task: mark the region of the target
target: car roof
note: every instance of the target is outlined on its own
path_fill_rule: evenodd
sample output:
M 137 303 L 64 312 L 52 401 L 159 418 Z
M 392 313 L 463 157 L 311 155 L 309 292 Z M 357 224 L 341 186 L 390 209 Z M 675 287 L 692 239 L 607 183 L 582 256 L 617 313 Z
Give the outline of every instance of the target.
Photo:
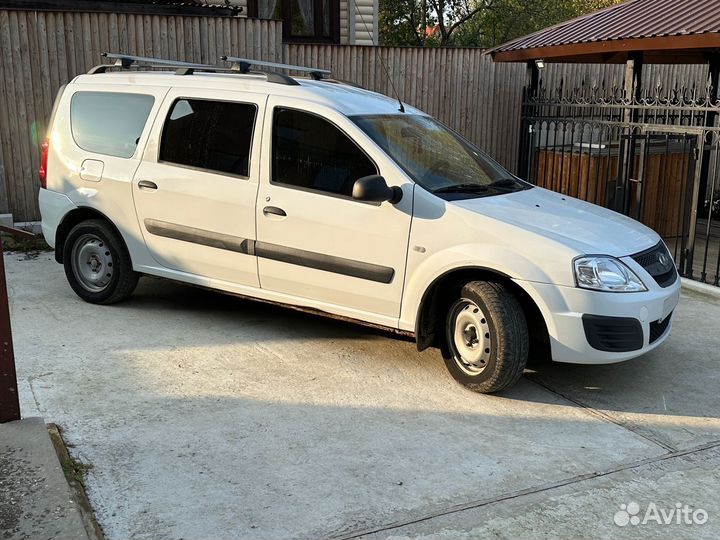
M 187 75 L 178 75 L 174 72 L 158 71 L 149 72 L 133 71 L 114 72 L 80 75 L 73 80 L 73 84 L 140 85 L 183 88 L 243 91 L 278 96 L 284 96 L 303 99 L 332 108 L 346 115 L 371 114 L 399 114 L 399 105 L 396 99 L 348 84 L 332 81 L 318 81 L 296 77 L 297 85 L 287 85 L 268 81 L 264 74 L 243 74 L 198 72 Z M 420 114 L 424 113 L 405 104 L 405 113 Z

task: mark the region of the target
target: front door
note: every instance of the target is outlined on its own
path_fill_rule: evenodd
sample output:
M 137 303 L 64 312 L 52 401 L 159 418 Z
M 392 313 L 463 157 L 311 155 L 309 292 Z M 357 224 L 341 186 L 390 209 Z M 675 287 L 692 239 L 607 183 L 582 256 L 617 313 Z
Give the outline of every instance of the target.
M 257 204 L 258 241 L 256 247 L 261 288 L 308 299 L 327 311 L 391 326 L 397 324 L 402 294 L 412 209 L 412 185 L 385 155 L 347 118 L 331 110 L 308 111 L 308 102 L 269 97 L 264 140 L 268 155 L 269 174 L 263 173 Z M 404 195 L 399 203 L 372 204 L 353 200 L 351 196 L 354 181 L 364 176 L 380 173 L 389 184 L 403 187 Z
M 170 90 L 153 130 L 150 143 L 133 182 L 133 194 L 140 227 L 146 244 L 155 260 L 162 266 L 174 270 L 242 285 L 258 286 L 257 267 L 253 251 L 255 236 L 255 210 L 259 173 L 259 152 L 266 96 L 228 91 L 194 93 L 189 90 Z

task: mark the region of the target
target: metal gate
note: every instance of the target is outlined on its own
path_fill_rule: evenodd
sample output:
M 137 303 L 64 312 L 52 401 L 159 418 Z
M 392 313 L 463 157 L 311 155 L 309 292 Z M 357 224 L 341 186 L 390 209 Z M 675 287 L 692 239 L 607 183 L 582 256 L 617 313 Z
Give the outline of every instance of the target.
M 567 90 L 561 86 L 553 91 L 540 87 L 537 92 L 524 95 L 519 166 L 520 175 L 537 185 L 604 206 L 639 220 L 657 231 L 668 245 L 683 276 L 718 286 L 720 277 L 720 191 L 718 158 L 720 102 L 712 100 L 713 89 L 709 86 L 701 91 L 679 87 L 665 92 L 660 86 L 636 99 L 626 99 L 622 90 L 583 86 Z

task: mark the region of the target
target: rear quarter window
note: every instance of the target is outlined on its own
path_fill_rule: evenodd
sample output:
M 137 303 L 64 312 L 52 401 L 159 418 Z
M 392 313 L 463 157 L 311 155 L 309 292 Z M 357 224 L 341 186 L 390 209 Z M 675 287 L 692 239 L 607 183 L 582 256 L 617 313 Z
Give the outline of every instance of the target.
M 123 158 L 133 157 L 154 102 L 154 97 L 146 94 L 80 91 L 75 93 L 71 100 L 70 122 L 74 141 L 81 149 L 91 152 Z

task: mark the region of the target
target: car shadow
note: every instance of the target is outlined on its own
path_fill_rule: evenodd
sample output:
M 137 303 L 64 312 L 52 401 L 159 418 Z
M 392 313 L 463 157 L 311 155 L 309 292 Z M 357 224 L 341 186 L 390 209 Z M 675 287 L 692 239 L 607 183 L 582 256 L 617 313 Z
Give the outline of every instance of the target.
M 714 390 L 719 384 L 705 384 L 709 381 L 720 383 L 720 357 L 707 357 L 707 351 L 720 350 L 720 337 L 706 333 L 697 340 L 695 335 L 686 337 L 693 322 L 684 318 L 682 305 L 675 318 L 673 333 L 665 344 L 640 358 L 615 364 L 599 365 L 565 364 L 550 362 L 532 362 L 524 377 L 580 405 L 619 412 L 713 418 L 720 416 L 720 400 Z M 283 328 L 283 332 L 271 332 L 273 340 L 287 338 L 363 340 L 369 337 L 407 342 L 413 339 L 392 332 L 347 321 L 295 310 L 287 307 L 234 296 L 202 288 L 155 278 L 144 278 L 133 297 L 117 308 L 122 309 L 155 309 L 213 316 L 236 322 L 239 328 L 255 327 L 264 329 Z M 499 394 L 508 399 L 523 399 L 522 393 L 512 389 Z M 688 347 L 687 338 L 693 342 L 697 357 L 693 359 L 693 347 Z M 694 369 L 677 369 L 680 364 L 691 364 Z M 702 302 L 702 299 L 687 298 L 687 302 Z M 408 348 L 408 354 L 414 354 L 414 348 Z

